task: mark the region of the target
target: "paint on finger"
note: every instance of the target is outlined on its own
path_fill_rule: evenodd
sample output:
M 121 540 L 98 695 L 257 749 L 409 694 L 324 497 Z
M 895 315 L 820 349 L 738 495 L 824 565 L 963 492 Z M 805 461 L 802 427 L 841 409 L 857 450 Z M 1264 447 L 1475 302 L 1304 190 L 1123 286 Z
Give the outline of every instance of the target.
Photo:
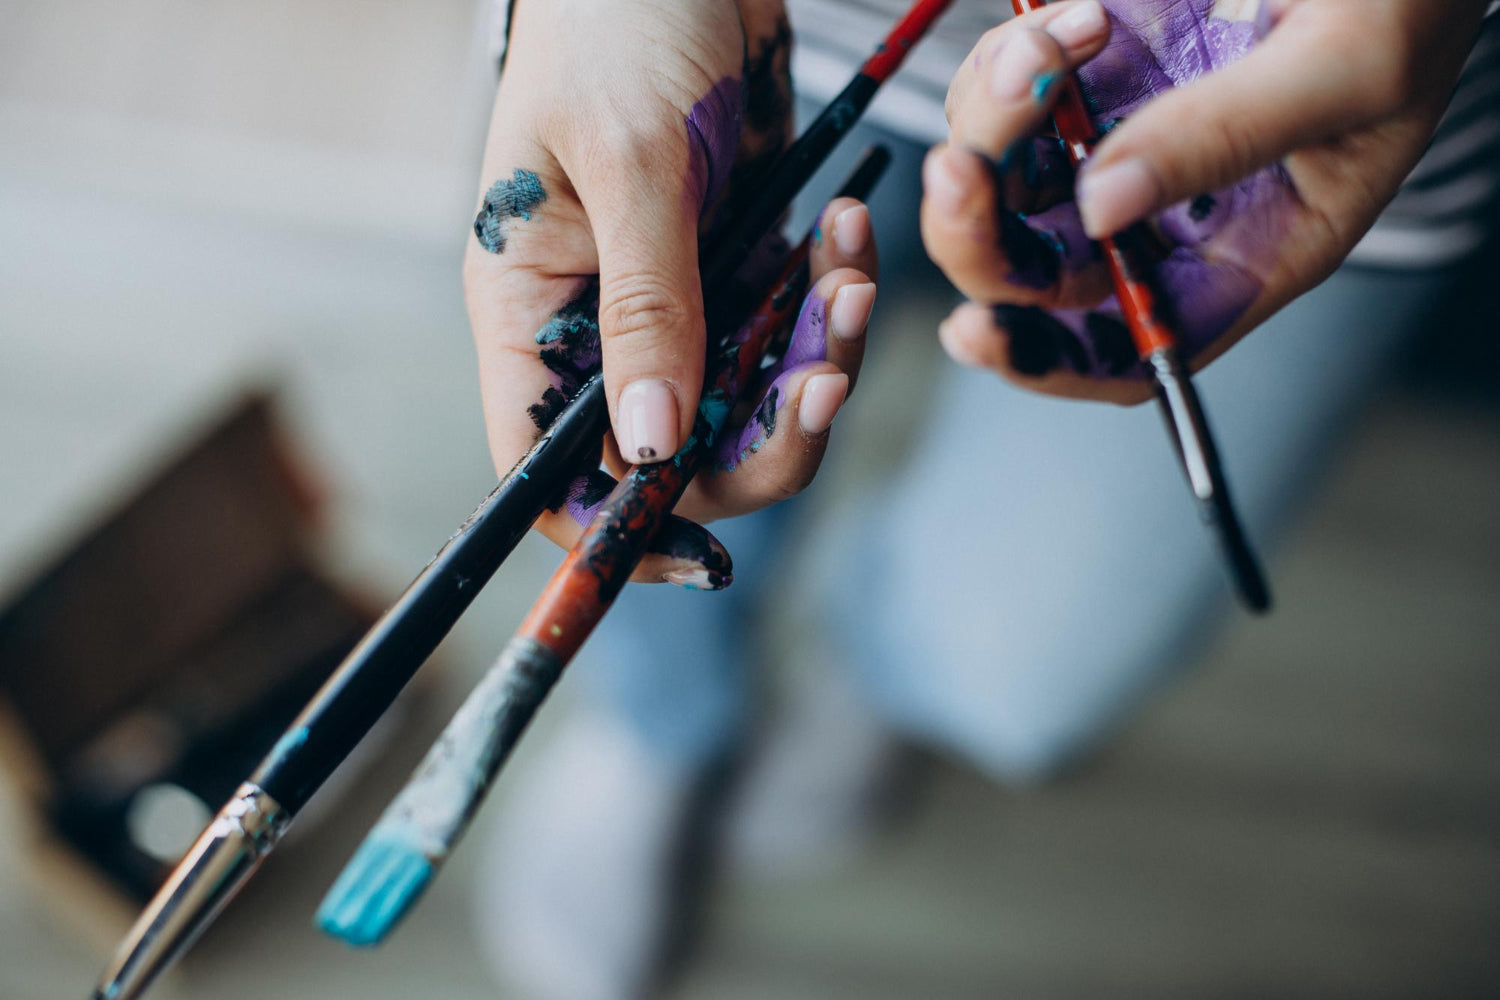
M 726 75 L 692 107 L 685 121 L 689 142 L 689 156 L 687 178 L 687 195 L 701 217 L 705 215 L 723 192 L 735 162 L 745 115 L 745 91 L 740 78 Z
M 535 208 L 548 198 L 536 172 L 517 167 L 510 179 L 497 179 L 487 191 L 473 228 L 480 245 L 490 252 L 498 254 L 504 252 L 506 245 L 506 226 L 512 218 L 530 221 Z
M 581 288 L 536 334 L 535 339 L 541 347 L 540 358 L 550 373 L 552 382 L 539 401 L 529 407 L 529 416 L 540 431 L 548 428 L 586 380 L 599 370 L 602 358 L 598 320 L 598 278 L 592 277 L 583 281 Z
M 1055 236 L 1043 230 L 1033 229 L 1020 214 L 1001 208 L 997 210 L 997 230 L 1000 247 L 1012 267 L 1006 278 L 1009 283 L 1035 290 L 1045 290 L 1053 287 L 1058 281 L 1062 256 L 1065 248 Z
M 724 434 L 716 452 L 716 467 L 731 471 L 764 446 L 776 432 L 780 414 L 790 397 L 786 383 L 804 366 L 827 359 L 827 300 L 815 291 L 806 295 L 784 354 L 763 373 L 762 384 L 767 386 L 760 397 L 760 401 L 739 431 Z
M 1036 377 L 1050 373 L 1061 365 L 1072 370 L 1082 370 L 1088 366 L 1088 358 L 1076 336 L 1051 312 L 1037 307 L 1002 304 L 993 307 L 993 318 L 996 325 L 1007 332 L 1010 365 L 1019 374 Z
M 729 586 L 733 581 L 732 559 L 720 541 L 708 530 L 689 520 L 672 515 L 661 528 L 648 547 L 649 552 L 672 559 L 680 565 L 663 575 L 666 581 L 690 590 L 720 590 Z

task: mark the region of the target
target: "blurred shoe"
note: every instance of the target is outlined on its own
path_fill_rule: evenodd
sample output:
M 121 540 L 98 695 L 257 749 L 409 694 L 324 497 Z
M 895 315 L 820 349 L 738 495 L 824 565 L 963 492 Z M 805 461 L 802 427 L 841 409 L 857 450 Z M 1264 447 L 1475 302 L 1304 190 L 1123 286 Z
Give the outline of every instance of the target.
M 666 958 L 674 953 L 672 937 L 681 903 L 678 862 L 684 827 L 693 822 L 702 775 L 675 768 L 652 754 L 619 721 L 582 705 L 574 710 L 529 768 L 519 774 L 486 848 L 475 896 L 480 947 L 494 976 L 530 1000 L 639 1000 L 652 995 Z
M 760 738 L 743 775 L 728 822 L 726 860 L 735 873 L 754 878 L 799 877 L 840 866 L 855 858 L 910 803 L 917 754 L 863 703 L 840 670 L 819 669 L 806 671 L 780 711 L 773 716 Z

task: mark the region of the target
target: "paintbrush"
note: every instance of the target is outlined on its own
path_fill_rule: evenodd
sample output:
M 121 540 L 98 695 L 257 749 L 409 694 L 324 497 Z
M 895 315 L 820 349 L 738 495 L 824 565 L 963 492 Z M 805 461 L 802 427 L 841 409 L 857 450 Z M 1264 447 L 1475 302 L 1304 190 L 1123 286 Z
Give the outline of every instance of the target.
M 94 1000 L 132 1000 L 185 951 L 278 844 L 293 818 L 380 717 L 540 515 L 570 480 L 584 470 L 608 424 L 602 377 L 594 375 L 355 648 L 197 840 L 127 934 L 96 988 Z M 702 270 L 706 302 L 720 297 L 750 249 L 771 229 L 832 148 L 853 127 L 876 91 L 952 0 L 918 0 L 854 78 L 774 165 L 754 201 L 729 224 Z
M 499 771 L 560 674 L 603 617 L 641 559 L 648 544 L 699 469 L 710 460 L 740 390 L 752 380 L 776 332 L 795 317 L 807 284 L 811 233 L 794 250 L 758 309 L 710 362 L 691 443 L 672 460 L 633 468 L 620 482 L 568 554 L 497 661 L 466 700 L 401 793 L 387 809 L 327 895 L 317 917 L 324 930 L 354 945 L 378 944 L 411 907 L 462 836 Z M 878 146 L 867 152 L 838 195 L 864 199 L 889 162 L 889 152 Z
M 1202 519 L 1217 539 L 1236 592 L 1246 607 L 1260 614 L 1268 610 L 1271 600 L 1268 585 L 1234 508 L 1218 452 L 1177 337 L 1159 310 L 1149 264 L 1142 249 L 1147 235 L 1141 222 L 1112 237 L 1100 240 L 1123 315 L 1139 355 L 1152 380 L 1172 443 L 1180 458 Z M 1099 139 L 1075 76 L 1071 74 L 1061 81 L 1052 121 L 1076 169 L 1086 161 Z M 1011 0 L 1016 14 L 1021 15 L 1044 7 L 1047 0 Z

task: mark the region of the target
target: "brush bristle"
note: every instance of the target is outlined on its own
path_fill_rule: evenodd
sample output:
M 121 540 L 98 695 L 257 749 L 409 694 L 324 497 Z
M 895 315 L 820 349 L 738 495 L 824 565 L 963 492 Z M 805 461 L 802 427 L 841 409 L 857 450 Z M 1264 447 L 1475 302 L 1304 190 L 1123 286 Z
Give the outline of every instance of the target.
M 367 947 L 379 944 L 425 889 L 434 874 L 433 865 L 423 853 L 408 845 L 387 840 L 375 840 L 364 843 L 337 879 L 318 910 L 317 923 L 323 931 L 354 946 Z

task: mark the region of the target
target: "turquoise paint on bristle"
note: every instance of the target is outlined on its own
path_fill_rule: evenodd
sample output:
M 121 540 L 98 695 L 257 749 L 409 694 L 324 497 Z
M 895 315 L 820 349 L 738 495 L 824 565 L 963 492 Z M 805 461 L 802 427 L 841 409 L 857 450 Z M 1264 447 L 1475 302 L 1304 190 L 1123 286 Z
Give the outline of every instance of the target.
M 430 883 L 435 871 L 433 864 L 421 851 L 407 844 L 383 838 L 367 840 L 359 849 L 326 895 L 316 914 L 317 925 L 325 932 L 356 947 L 369 947 L 379 944 Z

